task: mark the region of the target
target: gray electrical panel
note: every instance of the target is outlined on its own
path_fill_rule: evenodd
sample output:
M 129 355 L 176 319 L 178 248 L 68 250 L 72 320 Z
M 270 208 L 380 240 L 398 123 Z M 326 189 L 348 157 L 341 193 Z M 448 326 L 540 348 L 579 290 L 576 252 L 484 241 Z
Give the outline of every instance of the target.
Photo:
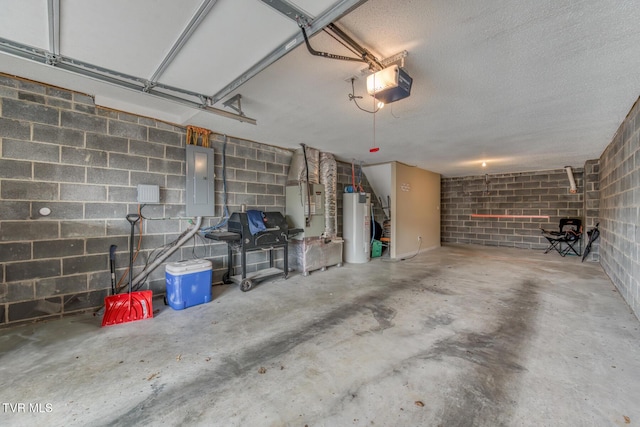
M 318 184 L 309 184 L 301 182 L 297 185 L 291 185 L 286 187 L 286 215 L 291 228 L 301 228 L 305 231 L 292 237 L 298 240 L 308 237 L 319 237 L 325 232 L 324 201 L 324 185 Z M 309 198 L 307 195 L 308 188 L 310 191 Z
M 186 149 L 186 216 L 214 216 L 215 200 L 215 196 L 214 187 L 215 183 L 214 174 L 214 150 L 210 148 L 187 144 Z

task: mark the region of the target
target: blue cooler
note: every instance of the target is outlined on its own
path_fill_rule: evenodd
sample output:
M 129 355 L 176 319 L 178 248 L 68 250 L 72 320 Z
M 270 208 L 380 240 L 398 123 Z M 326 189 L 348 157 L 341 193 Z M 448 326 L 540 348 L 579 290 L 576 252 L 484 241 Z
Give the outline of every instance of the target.
M 168 303 L 174 310 L 179 310 L 211 301 L 212 277 L 212 265 L 210 261 L 197 259 L 198 260 L 189 260 L 170 263 L 166 264 L 166 294 Z

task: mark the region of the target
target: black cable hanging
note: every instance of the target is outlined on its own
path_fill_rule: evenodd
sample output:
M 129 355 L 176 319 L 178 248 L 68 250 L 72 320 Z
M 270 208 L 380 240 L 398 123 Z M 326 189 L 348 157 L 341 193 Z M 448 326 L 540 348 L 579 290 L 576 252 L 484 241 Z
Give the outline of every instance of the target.
M 377 106 L 375 110 L 371 111 L 364 108 L 359 105 L 357 99 L 361 99 L 364 97 L 360 96 L 356 96 L 355 93 L 354 78 L 352 78 L 351 81 L 352 89 L 352 93 L 348 94 L 349 100 L 354 102 L 358 109 L 368 113 L 374 114 L 380 111 L 381 107 Z
M 310 201 L 311 197 L 310 192 L 311 194 L 311 187 L 309 181 L 309 169 L 307 156 L 306 149 L 306 145 L 303 143 L 299 144 L 302 146 L 305 165 L 306 175 L 306 182 L 307 202 L 308 210 L 309 211 L 305 210 L 305 223 L 308 228 L 311 222 L 311 205 Z

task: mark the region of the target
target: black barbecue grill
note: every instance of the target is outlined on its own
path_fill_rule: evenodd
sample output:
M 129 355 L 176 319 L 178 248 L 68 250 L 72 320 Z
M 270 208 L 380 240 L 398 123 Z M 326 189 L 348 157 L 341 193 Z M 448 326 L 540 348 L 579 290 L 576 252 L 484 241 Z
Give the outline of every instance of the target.
M 205 237 L 215 240 L 224 241 L 228 244 L 228 269 L 223 278 L 223 283 L 239 282 L 241 290 L 246 292 L 252 288 L 257 281 L 261 281 L 274 276 L 281 275 L 286 279 L 288 275 L 288 242 L 290 237 L 303 231 L 302 229 L 290 229 L 283 215 L 279 212 L 260 212 L 261 222 L 260 231 L 256 231 L 250 224 L 255 217 L 250 218 L 247 212 L 236 212 L 230 215 L 227 225 L 228 232 L 214 232 L 205 234 Z M 259 250 L 269 251 L 269 258 L 270 268 L 258 271 L 247 278 L 246 253 Z M 237 277 L 232 275 L 233 267 L 232 256 L 234 247 L 240 248 L 242 273 Z M 274 253 L 275 249 L 284 249 L 284 264 L 282 270 L 275 268 L 274 259 Z

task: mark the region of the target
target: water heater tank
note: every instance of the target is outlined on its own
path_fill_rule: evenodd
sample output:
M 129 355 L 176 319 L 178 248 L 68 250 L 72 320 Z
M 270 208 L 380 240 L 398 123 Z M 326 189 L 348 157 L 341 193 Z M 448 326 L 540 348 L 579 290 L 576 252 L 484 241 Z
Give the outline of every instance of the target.
M 345 262 L 350 263 L 365 263 L 369 261 L 370 257 L 371 233 L 371 197 L 369 193 L 343 193 L 343 229 L 344 251 Z

